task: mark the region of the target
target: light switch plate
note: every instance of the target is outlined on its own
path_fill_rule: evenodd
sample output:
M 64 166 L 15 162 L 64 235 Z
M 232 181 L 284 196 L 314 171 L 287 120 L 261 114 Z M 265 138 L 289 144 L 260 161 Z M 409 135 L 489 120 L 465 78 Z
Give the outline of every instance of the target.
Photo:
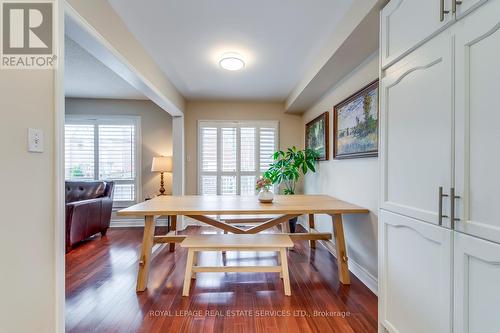
M 28 128 L 28 151 L 31 152 L 35 152 L 40 153 L 44 151 L 44 134 L 42 130 L 40 129 Z

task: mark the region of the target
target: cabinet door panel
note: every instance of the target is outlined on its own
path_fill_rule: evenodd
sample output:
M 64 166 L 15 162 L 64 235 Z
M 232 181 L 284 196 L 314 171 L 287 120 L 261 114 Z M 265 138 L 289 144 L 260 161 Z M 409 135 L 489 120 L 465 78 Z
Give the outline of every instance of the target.
M 456 18 L 459 19 L 471 12 L 476 8 L 481 5 L 488 1 L 489 0 L 461 0 L 461 4 L 457 4 L 456 11 Z M 494 1 L 496 0 L 492 0 L 490 1 Z
M 453 122 L 452 83 L 452 60 L 453 44 L 448 34 L 442 33 L 385 71 L 385 75 L 381 82 L 381 148 L 381 170 L 382 174 L 381 195 L 381 208 L 436 224 L 438 223 L 438 190 L 440 186 L 449 189 L 452 179 Z M 448 201 L 444 200 L 446 211 Z
M 391 0 L 381 12 L 381 47 L 382 65 L 384 68 L 399 57 L 437 31 L 453 19 L 450 13 L 446 15 L 443 21 L 440 21 L 440 0 Z M 445 0 L 445 5 L 446 9 L 450 9 L 451 0 Z
M 451 332 L 451 320 L 452 300 L 451 295 L 452 283 L 451 279 L 452 245 L 451 230 L 436 226 L 396 214 L 381 210 L 379 218 L 380 222 L 379 239 L 379 307 L 381 322 L 390 332 L 412 333 L 431 332 L 442 333 Z
M 454 243 L 455 260 L 454 265 L 454 327 L 456 333 L 500 333 L 500 317 L 498 313 L 500 306 L 500 245 L 463 234 L 455 232 Z
M 461 220 L 456 223 L 456 230 L 500 243 L 500 216 L 499 212 L 500 194 L 500 152 L 499 148 L 500 138 L 500 109 L 498 81 L 500 77 L 500 0 L 491 0 L 471 14 L 457 23 L 456 28 L 456 132 L 457 143 L 456 148 L 456 180 L 457 194 L 463 198 L 457 200 L 457 215 Z

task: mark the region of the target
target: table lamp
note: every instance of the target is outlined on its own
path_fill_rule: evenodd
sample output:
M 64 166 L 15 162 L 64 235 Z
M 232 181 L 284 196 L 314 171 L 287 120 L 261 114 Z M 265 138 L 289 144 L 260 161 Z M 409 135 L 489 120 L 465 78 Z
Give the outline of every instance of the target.
M 159 195 L 165 195 L 164 180 L 164 175 L 163 177 L 164 172 L 171 172 L 172 170 L 172 157 L 170 156 L 161 156 L 159 157 L 154 157 L 153 159 L 151 171 L 154 172 L 160 172 L 161 174 L 161 180 L 160 184 Z

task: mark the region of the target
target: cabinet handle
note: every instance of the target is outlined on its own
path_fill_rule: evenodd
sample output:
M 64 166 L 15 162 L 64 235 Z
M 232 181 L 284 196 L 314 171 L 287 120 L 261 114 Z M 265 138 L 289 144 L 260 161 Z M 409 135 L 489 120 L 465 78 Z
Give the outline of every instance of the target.
M 456 13 L 457 5 L 461 5 L 462 3 L 462 1 L 458 0 L 453 0 L 452 5 L 452 12 L 455 13 Z
M 455 188 L 453 187 L 451 187 L 450 192 L 450 217 L 451 229 L 455 229 L 455 223 L 456 221 L 460 221 L 460 219 L 455 217 L 455 199 L 459 199 L 461 197 L 455 195 Z
M 441 22 L 444 21 L 444 16 L 449 13 L 449 10 L 445 10 L 444 5 L 445 7 L 445 0 L 440 0 L 440 20 Z
M 438 221 L 438 225 L 441 226 L 442 226 L 442 222 L 443 218 L 447 218 L 449 216 L 443 215 L 443 197 L 448 197 L 448 195 L 447 194 L 443 194 L 443 188 L 441 185 L 439 188 L 439 200 Z

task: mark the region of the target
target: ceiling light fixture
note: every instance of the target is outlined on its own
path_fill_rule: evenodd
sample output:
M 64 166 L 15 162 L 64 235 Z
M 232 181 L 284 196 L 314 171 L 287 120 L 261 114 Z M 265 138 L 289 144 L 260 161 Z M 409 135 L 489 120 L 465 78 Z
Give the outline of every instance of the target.
M 245 67 L 245 63 L 239 54 L 235 53 L 227 53 L 222 56 L 222 57 L 219 62 L 220 67 L 226 70 L 233 71 L 237 71 L 242 69 Z

